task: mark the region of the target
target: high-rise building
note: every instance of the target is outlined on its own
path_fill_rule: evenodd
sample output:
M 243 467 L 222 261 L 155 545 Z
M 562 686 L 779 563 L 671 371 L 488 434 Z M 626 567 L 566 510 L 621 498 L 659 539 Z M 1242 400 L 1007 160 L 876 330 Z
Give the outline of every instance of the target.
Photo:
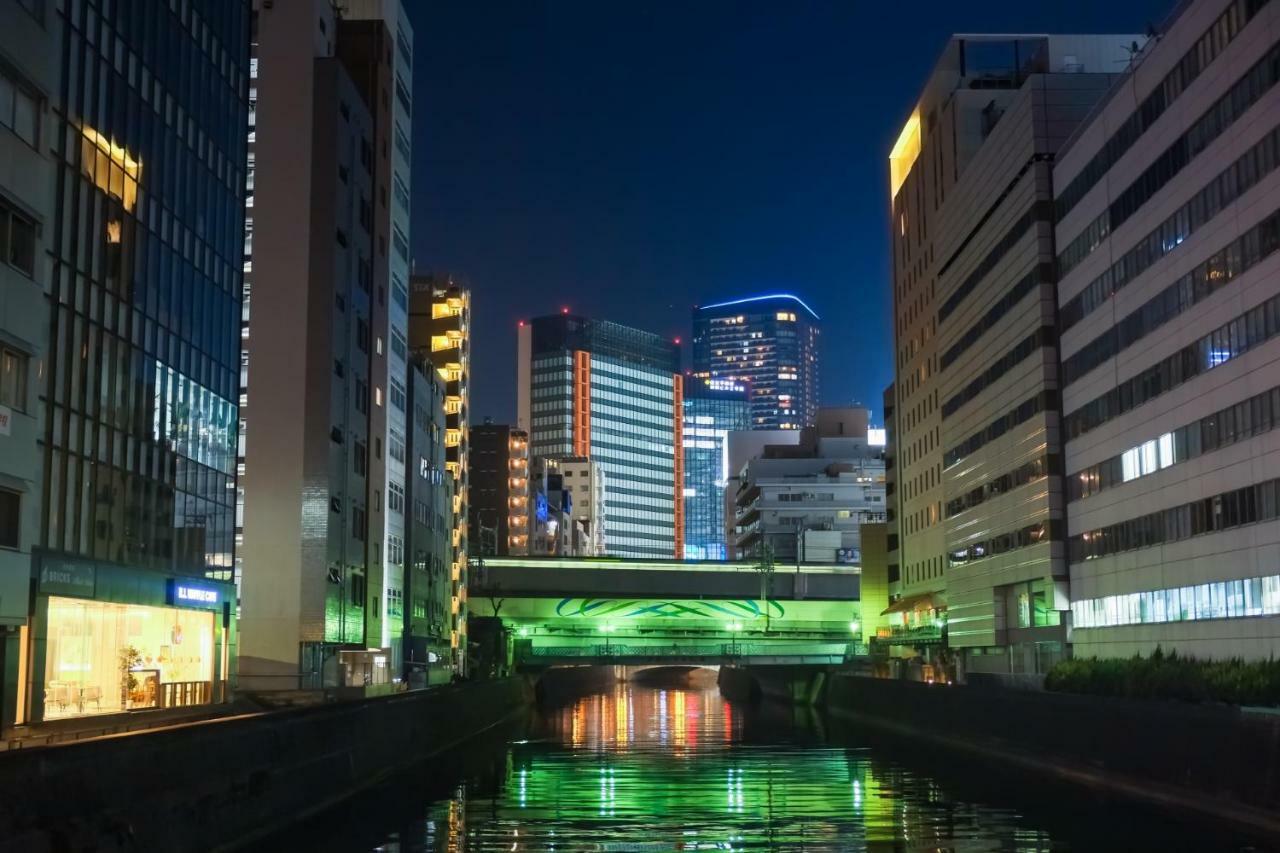
M 41 541 L 41 505 L 44 471 L 40 441 L 44 435 L 45 366 L 49 360 L 50 302 L 45 298 L 53 270 L 49 257 L 55 208 L 54 158 L 48 154 L 55 127 L 48 97 L 57 89 L 58 72 L 53 10 L 46 3 L 13 7 L 0 31 L 0 52 L 10 64 L 0 69 L 0 173 L 0 728 L 15 723 L 23 628 L 27 624 L 33 556 Z
M 263 4 L 255 13 L 251 204 L 246 222 L 244 393 L 242 679 L 252 687 L 379 683 L 399 677 L 402 651 L 406 396 L 404 313 L 396 303 L 394 270 L 407 267 L 393 236 L 407 227 L 407 208 L 392 192 L 406 165 L 394 152 L 396 135 L 407 131 L 407 109 L 383 99 L 383 91 L 408 73 L 400 42 L 411 48 L 412 35 L 395 2 L 353 4 L 341 18 L 331 3 L 311 2 Z
M 693 309 L 693 377 L 732 380 L 751 386 L 751 429 L 797 429 L 813 425 L 820 400 L 819 316 L 798 297 L 788 293 L 742 298 Z
M 734 495 L 736 532 L 732 546 L 734 559 L 753 559 L 768 553 L 782 563 L 813 562 L 858 564 L 861 554 L 861 524 L 885 521 L 885 472 L 882 446 L 869 441 L 869 410 L 861 408 L 822 408 L 815 419 L 817 425 L 800 430 L 798 443 L 767 444 L 743 466 Z
M 1181 5 L 1159 39 L 1148 43 L 1133 68 L 1060 154 L 1054 168 L 1065 473 L 1074 654 L 1109 657 L 1151 653 L 1157 648 L 1201 657 L 1269 659 L 1280 650 L 1280 579 L 1274 558 L 1280 533 L 1280 450 L 1280 276 L 1280 45 L 1276 38 L 1280 7 L 1246 0 L 1201 0 Z
M 469 496 L 469 444 L 470 324 L 470 291 L 447 276 L 413 275 L 410 282 L 409 313 L 409 347 L 433 365 L 446 386 L 445 406 L 446 424 L 446 467 L 454 482 L 451 534 L 453 557 L 451 566 L 452 600 L 452 643 L 456 665 L 465 672 L 467 643 L 466 639 Z
M 404 674 L 410 686 L 447 682 L 455 670 L 451 645 L 452 627 L 452 500 L 454 481 L 446 468 L 447 454 L 445 443 L 447 420 L 445 413 L 446 383 L 427 361 L 411 356 L 406 386 L 411 420 L 408 427 L 405 499 L 407 524 L 404 548 L 405 575 L 402 599 L 394 603 L 405 613 Z
M 894 470 L 898 515 L 897 581 L 890 584 L 897 608 L 920 607 L 934 611 L 930 621 L 946 621 L 947 641 L 970 671 L 1041 671 L 1064 654 L 1067 600 L 1054 299 L 1052 162 L 1066 138 L 1102 97 L 1128 59 L 1134 36 L 957 35 L 949 41 L 889 157 L 895 332 Z M 942 640 L 940 632 L 922 652 L 928 653 Z
M 32 603 L 20 684 L 6 675 L 17 722 L 219 701 L 236 657 L 235 593 L 232 585 L 240 298 L 242 270 L 250 3 L 198 0 L 181 4 L 10 3 L 3 14 L 4 71 L 0 71 L 0 173 L 4 252 L 1 357 L 27 385 L 0 384 L 15 402 L 0 442 L 28 442 L 39 426 L 41 478 L 38 537 L 30 539 L 31 584 L 20 600 Z M 5 489 L 22 493 L 32 470 L 0 450 Z M 27 520 L 36 498 L 29 492 L 17 499 Z M 31 303 L 31 287 L 48 297 L 42 312 Z M 43 421 L 34 421 L 37 390 L 43 392 Z M 9 556 L 0 571 L 17 568 Z M 51 205 L 41 200 L 56 186 Z
M 728 554 L 725 533 L 725 490 L 730 477 L 727 442 L 729 432 L 750 430 L 750 409 L 749 386 L 736 380 L 688 378 L 686 382 L 684 400 L 684 452 L 685 560 L 726 560 Z
M 679 372 L 678 345 L 657 335 L 614 323 L 564 313 L 535 319 L 520 325 L 518 359 L 519 427 L 528 431 L 532 457 L 585 457 L 600 465 L 607 487 L 603 518 L 607 530 L 606 553 L 622 557 L 683 557 L 683 377 Z
M 530 468 L 528 435 L 521 429 L 487 422 L 470 428 L 468 462 L 470 543 L 472 555 L 525 555 L 530 553 Z

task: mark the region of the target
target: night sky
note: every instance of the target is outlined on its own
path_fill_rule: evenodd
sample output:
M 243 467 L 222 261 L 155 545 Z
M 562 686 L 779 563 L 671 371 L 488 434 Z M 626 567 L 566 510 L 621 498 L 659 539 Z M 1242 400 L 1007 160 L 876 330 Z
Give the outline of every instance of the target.
M 759 293 L 790 291 L 802 296 L 823 318 L 823 403 L 862 402 L 880 415 L 881 392 L 893 378 L 890 268 L 887 250 L 887 153 L 946 39 L 953 32 L 1141 32 L 1171 11 L 1172 0 L 1116 0 L 869 3 L 850 0 L 694 0 L 687 2 L 600 0 L 406 0 L 415 28 L 413 239 L 417 270 L 448 271 L 474 288 L 472 421 L 510 422 L 515 416 L 515 333 L 517 320 L 562 309 L 625 323 L 688 341 L 692 305 Z

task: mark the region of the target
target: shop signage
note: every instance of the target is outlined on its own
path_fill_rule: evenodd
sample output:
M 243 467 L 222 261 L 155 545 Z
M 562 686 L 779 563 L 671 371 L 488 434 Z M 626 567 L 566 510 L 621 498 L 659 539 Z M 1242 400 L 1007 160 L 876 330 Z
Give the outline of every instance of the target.
M 9 407 L 0 405 L 0 435 L 8 436 L 11 432 L 12 411 Z
M 96 590 L 96 570 L 92 564 L 54 560 L 44 562 L 41 567 L 39 578 L 39 589 L 41 593 L 56 595 L 67 595 L 94 598 Z
M 180 605 L 200 607 L 216 606 L 220 601 L 221 597 L 219 589 L 213 586 L 185 580 L 169 579 L 168 584 L 168 603 L 172 605 Z

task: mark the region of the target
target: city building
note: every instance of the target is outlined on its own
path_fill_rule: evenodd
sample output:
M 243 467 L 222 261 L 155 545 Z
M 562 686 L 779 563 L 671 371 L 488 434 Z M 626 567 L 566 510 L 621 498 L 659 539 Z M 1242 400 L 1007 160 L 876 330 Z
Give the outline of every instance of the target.
M 379 543 L 383 562 L 381 594 L 387 604 L 377 646 L 393 648 L 392 671 L 401 671 L 400 645 L 392 641 L 403 633 L 403 616 L 391 603 L 404 601 L 404 543 L 408 519 L 405 492 L 409 475 L 403 453 L 411 413 L 407 406 L 408 350 L 408 303 L 412 116 L 413 104 L 413 31 L 400 0 L 342 0 L 335 50 L 370 110 L 373 193 L 361 202 L 359 218 L 371 220 L 374 246 L 368 264 L 374 298 L 369 306 L 374 337 L 371 359 L 372 388 L 386 388 L 390 405 L 371 408 L 370 429 L 375 451 L 370 461 L 371 480 L 383 490 L 369 511 L 371 541 Z
M 446 468 L 453 479 L 451 538 L 453 553 L 451 565 L 451 642 L 457 667 L 465 674 L 467 663 L 467 591 L 469 499 L 469 451 L 470 317 L 470 290 L 447 276 L 412 275 L 410 281 L 409 312 L 409 348 L 433 365 L 446 385 L 445 405 L 446 425 Z
M 735 496 L 735 537 L 733 543 L 735 559 L 756 559 L 768 554 L 781 563 L 814 562 L 860 564 L 862 524 L 885 522 L 883 446 L 869 443 L 867 408 L 822 408 L 818 412 L 815 426 L 801 429 L 798 443 L 767 445 L 744 465 Z
M 683 377 L 679 372 L 679 346 L 659 336 L 619 324 L 563 313 L 521 323 L 518 340 L 518 426 L 529 433 L 531 457 L 585 457 L 598 464 L 605 477 L 606 499 L 602 514 L 606 528 L 605 550 L 610 556 L 683 558 Z
M 53 10 L 43 5 L 13 10 L 0 34 L 0 52 L 10 64 L 0 69 L 0 729 L 14 723 L 29 604 L 34 549 L 40 545 L 43 467 L 41 440 L 44 435 L 45 366 L 49 358 L 50 303 L 45 299 L 53 269 L 48 261 L 55 210 L 54 159 L 46 154 L 55 127 L 49 108 L 59 81 Z
M 727 559 L 741 559 L 735 544 L 738 532 L 736 521 L 737 511 L 737 495 L 744 484 L 747 463 L 765 452 L 765 448 L 774 445 L 797 446 L 802 434 L 797 430 L 750 430 L 731 432 L 726 436 L 726 449 L 729 473 L 723 495 L 724 540 L 726 544 Z
M 1129 57 L 1135 36 L 973 35 L 950 39 L 892 150 L 889 163 L 895 330 L 894 475 L 898 531 L 893 608 L 923 611 L 946 624 L 947 641 L 968 671 L 1041 672 L 1065 654 L 1067 596 L 1054 293 L 1052 166 L 1056 152 L 1116 79 Z
M 530 492 L 529 443 L 527 433 L 507 425 L 492 424 L 487 418 L 485 423 L 471 427 L 469 431 L 468 477 L 470 498 L 469 503 L 469 538 L 472 556 L 502 556 L 530 554 Z
M 750 407 L 749 386 L 736 380 L 686 378 L 684 401 L 684 516 L 685 560 L 724 560 L 728 558 L 725 519 L 725 492 L 730 476 L 727 442 L 729 432 L 750 430 Z
M 405 267 L 389 234 L 407 226 L 407 210 L 390 188 L 404 176 L 392 142 L 408 119 L 381 96 L 388 81 L 407 74 L 398 45 L 413 39 L 395 3 L 353 4 L 342 18 L 332 3 L 310 2 L 263 4 L 255 14 L 251 212 L 246 222 L 244 378 L 242 604 L 241 681 L 252 688 L 376 684 L 400 678 L 402 653 L 406 392 L 403 313 L 397 314 L 392 271 Z
M 0 431 L 2 486 L 19 498 L 19 549 L 0 564 L 3 573 L 19 568 L 30 548 L 30 580 L 19 599 L 31 605 L 16 679 L 6 670 L 6 724 L 221 701 L 235 667 L 237 641 L 233 568 L 240 301 L 241 297 L 250 3 L 10 3 L 0 40 L 7 58 L 0 76 L 0 177 L 5 250 L 0 317 L 5 401 L 11 413 Z M 41 493 L 26 491 L 32 468 L 15 460 L 8 444 L 29 441 L 38 427 Z M 31 303 L 32 287 L 48 296 L 43 310 Z M 43 420 L 34 419 L 39 394 Z
M 693 373 L 696 378 L 732 380 L 749 385 L 751 396 L 751 429 L 799 429 L 813 424 L 820 400 L 819 316 L 798 297 L 787 293 L 743 298 L 695 308 L 693 312 Z
M 585 557 L 604 556 L 607 552 L 607 534 L 606 519 L 608 490 L 605 473 L 600 464 L 587 457 L 579 456 L 563 456 L 553 459 L 561 472 L 563 490 L 571 496 L 568 509 L 570 521 L 575 530 L 581 530 L 581 543 L 574 545 L 574 554 Z
M 1139 55 L 1132 69 L 1061 152 L 1054 167 L 1065 474 L 1073 652 L 1078 656 L 1128 656 L 1162 650 L 1206 658 L 1271 659 L 1280 647 L 1280 579 L 1276 566 L 1280 529 L 1276 482 L 1280 474 L 1280 160 L 1280 7 L 1246 0 L 1201 0 L 1180 5 L 1173 18 Z
M 451 646 L 452 626 L 452 503 L 454 480 L 447 469 L 445 397 L 447 393 L 446 383 L 432 366 L 423 359 L 411 356 L 406 384 L 411 421 L 407 430 L 405 503 L 407 523 L 404 544 L 405 567 L 403 598 L 396 603 L 406 615 L 403 654 L 404 678 L 411 687 L 447 682 L 455 670 Z
M 572 509 L 574 501 L 571 483 L 567 483 L 558 459 L 536 458 L 531 466 L 530 487 L 530 542 L 529 553 L 534 556 L 585 556 L 589 543 L 585 524 L 573 517 Z

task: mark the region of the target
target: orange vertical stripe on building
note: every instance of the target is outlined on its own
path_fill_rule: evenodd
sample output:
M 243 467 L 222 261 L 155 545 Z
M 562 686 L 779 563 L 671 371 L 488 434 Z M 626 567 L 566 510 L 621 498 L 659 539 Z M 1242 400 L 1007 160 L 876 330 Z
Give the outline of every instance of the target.
M 574 351 L 574 362 L 573 390 L 574 398 L 573 449 L 575 456 L 590 457 L 590 431 L 591 427 L 590 406 L 591 395 L 590 388 L 590 353 L 585 351 Z
M 683 491 L 684 475 L 683 452 L 683 375 L 673 374 L 673 418 L 674 478 L 674 559 L 684 559 L 684 514 Z

